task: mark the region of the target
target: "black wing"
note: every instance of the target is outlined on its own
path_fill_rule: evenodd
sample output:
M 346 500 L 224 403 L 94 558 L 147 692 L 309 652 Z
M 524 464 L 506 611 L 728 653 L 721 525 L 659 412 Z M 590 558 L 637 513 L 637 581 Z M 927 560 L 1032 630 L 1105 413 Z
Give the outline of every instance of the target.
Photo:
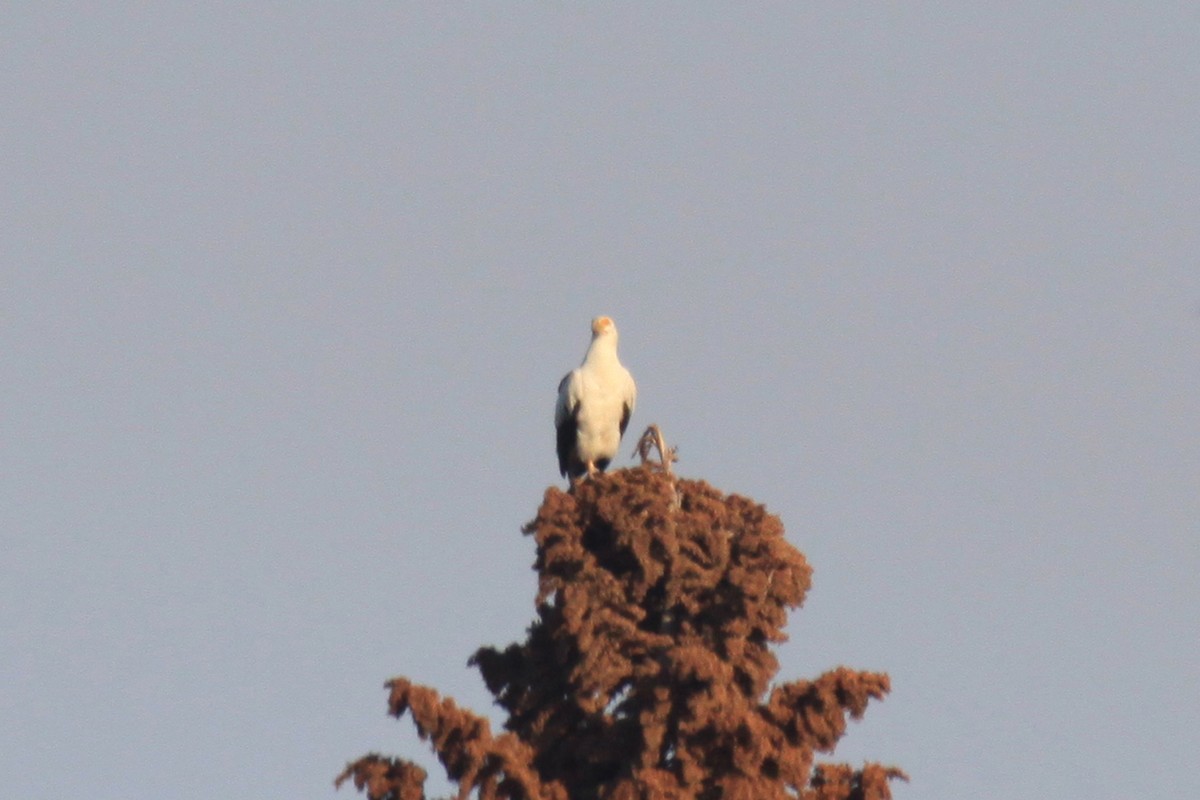
M 625 403 L 623 406 L 622 416 L 619 427 L 620 433 L 623 436 L 629 422 L 631 416 L 632 410 L 629 404 Z
M 564 476 L 568 474 L 575 448 L 577 437 L 577 420 L 578 404 L 574 407 L 559 407 L 560 413 L 556 414 L 556 449 L 560 470 L 560 475 Z M 561 404 L 563 399 L 563 393 L 572 373 L 567 373 L 560 382 L 558 389 Z
M 556 446 L 561 476 L 566 476 L 573 462 L 578 461 L 575 457 L 575 447 L 577 435 L 577 423 L 575 413 L 571 413 L 562 423 L 557 426 Z

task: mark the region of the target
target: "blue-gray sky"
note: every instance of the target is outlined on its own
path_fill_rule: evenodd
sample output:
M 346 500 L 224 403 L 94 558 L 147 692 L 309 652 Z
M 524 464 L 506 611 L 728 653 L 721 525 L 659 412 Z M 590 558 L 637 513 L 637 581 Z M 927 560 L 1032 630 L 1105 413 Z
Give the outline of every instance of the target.
M 632 429 L 657 421 L 681 452 L 680 472 L 766 503 L 816 568 L 808 605 L 793 616 L 779 679 L 812 677 L 839 664 L 890 672 L 895 691 L 852 728 L 836 756 L 896 763 L 913 775 L 897 798 L 1187 796 L 1200 734 L 1200 13 L 1193 4 L 934 3 L 911 7 L 678 4 L 73 4 L 41 3 L 0 10 L 1 334 L 0 784 L 8 797 L 328 797 L 343 762 L 371 750 L 408 755 L 441 773 L 408 726 L 385 717 L 384 679 L 407 674 L 500 721 L 467 657 L 477 646 L 519 640 L 533 613 L 532 543 L 518 532 L 557 477 L 551 420 L 556 381 L 583 356 L 591 316 L 612 314 L 641 394 Z

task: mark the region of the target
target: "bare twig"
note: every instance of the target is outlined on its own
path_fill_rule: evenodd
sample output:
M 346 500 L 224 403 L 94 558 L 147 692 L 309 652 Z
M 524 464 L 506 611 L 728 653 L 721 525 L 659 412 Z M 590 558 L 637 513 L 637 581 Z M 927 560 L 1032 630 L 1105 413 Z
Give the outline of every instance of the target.
M 652 449 L 657 449 L 659 458 L 656 464 L 669 476 L 673 476 L 671 464 L 678 460 L 676 449 L 667 446 L 659 425 L 651 424 L 638 440 L 634 454 L 640 457 L 643 466 L 651 461 L 650 457 Z

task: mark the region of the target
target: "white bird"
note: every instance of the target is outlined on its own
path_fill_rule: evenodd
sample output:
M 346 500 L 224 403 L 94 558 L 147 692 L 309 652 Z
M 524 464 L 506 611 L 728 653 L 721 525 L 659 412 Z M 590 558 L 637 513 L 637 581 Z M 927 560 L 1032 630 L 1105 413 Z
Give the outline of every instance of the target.
M 592 340 L 580 366 L 566 375 L 559 384 L 555 415 L 557 435 L 557 451 L 560 473 L 573 479 L 583 475 L 591 476 L 604 471 L 617 453 L 620 441 L 634 409 L 636 398 L 636 386 L 630 373 L 620 362 L 617 355 L 618 332 L 612 318 L 601 316 L 592 320 Z

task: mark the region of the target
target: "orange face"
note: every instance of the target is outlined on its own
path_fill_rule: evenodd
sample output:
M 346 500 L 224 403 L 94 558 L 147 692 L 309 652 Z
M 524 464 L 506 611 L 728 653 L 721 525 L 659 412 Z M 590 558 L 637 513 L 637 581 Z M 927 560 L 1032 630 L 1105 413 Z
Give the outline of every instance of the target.
M 615 324 L 611 318 L 606 316 L 602 316 L 595 318 L 592 322 L 592 332 L 594 337 L 610 331 L 615 330 Z

